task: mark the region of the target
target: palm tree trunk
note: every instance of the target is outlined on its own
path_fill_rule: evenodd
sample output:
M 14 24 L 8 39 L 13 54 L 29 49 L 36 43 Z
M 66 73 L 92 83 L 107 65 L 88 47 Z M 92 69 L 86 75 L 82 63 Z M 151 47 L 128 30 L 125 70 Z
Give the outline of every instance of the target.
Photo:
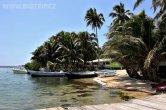
M 129 76 L 129 77 L 138 79 L 142 79 L 143 78 L 139 75 L 137 70 L 133 68 L 126 68 L 126 71 Z
M 96 30 L 96 32 L 97 44 L 98 48 L 97 53 L 98 65 L 98 69 L 99 67 L 99 46 L 98 37 L 97 30 L 97 26 L 95 30 Z
M 140 71 L 142 75 L 144 80 L 147 80 L 148 78 L 146 70 L 145 70 L 143 67 Z
M 126 71 L 129 77 L 134 78 L 132 73 L 130 69 L 128 68 L 126 68 Z
M 149 53 L 145 61 L 144 65 L 144 69 L 147 74 L 149 80 L 152 81 L 158 82 L 159 80 L 157 73 L 157 69 L 159 64 L 159 58 L 158 60 L 159 56 L 159 53 L 158 48 L 153 48 Z
M 162 36 L 164 35 L 162 34 L 160 39 L 158 41 L 154 47 L 149 53 L 146 59 L 144 64 L 144 68 L 147 74 L 148 74 L 149 80 L 158 82 L 159 81 L 159 77 L 157 73 L 157 71 L 159 64 L 159 57 L 162 52 L 163 52 L 162 48 L 165 48 L 166 36 Z
M 87 63 L 87 58 L 85 57 L 87 57 L 85 53 L 83 56 L 84 63 L 83 64 L 83 69 L 84 69 L 88 66 L 86 65 Z

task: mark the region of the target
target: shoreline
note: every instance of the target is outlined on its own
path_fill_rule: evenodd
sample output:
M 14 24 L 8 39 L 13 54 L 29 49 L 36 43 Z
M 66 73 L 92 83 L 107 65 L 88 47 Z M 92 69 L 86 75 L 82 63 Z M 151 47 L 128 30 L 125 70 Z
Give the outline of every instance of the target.
M 109 77 L 97 77 L 92 80 L 103 86 L 104 87 L 111 89 L 117 89 L 121 92 L 131 97 L 137 98 L 137 99 L 153 95 L 156 95 L 156 91 L 152 89 L 148 81 L 145 82 L 145 81 L 132 78 L 130 78 L 127 74 L 126 70 L 118 70 L 117 69 L 116 74 L 115 74 Z

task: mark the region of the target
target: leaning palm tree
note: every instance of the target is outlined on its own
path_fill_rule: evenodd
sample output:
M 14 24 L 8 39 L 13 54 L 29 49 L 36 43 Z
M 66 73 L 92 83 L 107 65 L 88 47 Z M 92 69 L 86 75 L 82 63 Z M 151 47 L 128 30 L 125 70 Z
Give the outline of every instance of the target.
M 147 17 L 144 11 L 141 12 L 141 13 L 132 17 L 128 22 L 124 23 L 122 27 L 122 31 L 115 31 L 113 32 L 108 36 L 110 40 L 105 47 L 107 47 L 106 49 L 107 55 L 111 57 L 117 61 L 123 64 L 124 67 L 127 71 L 130 77 L 140 78 L 138 71 L 141 71 L 143 78 L 148 79 L 152 77 L 147 73 L 144 72 L 144 62 L 147 57 L 148 53 L 152 50 L 155 44 L 155 42 L 154 38 L 156 38 L 157 37 L 153 35 L 153 31 L 152 31 L 154 26 L 153 23 L 153 19 Z M 109 51 L 112 50 L 112 53 Z
M 150 80 L 154 81 L 158 81 L 159 80 L 158 77 L 157 72 L 160 60 L 163 60 L 161 59 L 163 57 L 164 59 L 166 58 L 162 56 L 165 56 L 166 54 L 166 19 L 162 19 L 160 23 L 158 25 L 156 31 L 155 36 L 157 36 L 156 42 L 154 46 L 150 51 L 146 58 L 145 62 L 144 63 L 144 67 L 145 73 L 149 74 L 150 78 Z
M 94 8 L 95 9 L 90 8 L 87 12 L 85 16 L 85 19 L 83 19 L 87 22 L 87 26 L 91 26 L 94 31 L 96 32 L 96 36 L 98 45 L 98 51 L 99 49 L 99 45 L 98 40 L 97 29 L 100 29 L 103 24 L 105 20 L 103 14 L 101 13 L 97 13 L 96 9 Z M 99 63 L 99 51 L 98 53 L 98 65 Z
M 113 10 L 116 12 L 112 12 L 108 15 L 114 19 L 113 21 L 113 25 L 115 28 L 115 25 L 120 25 L 120 26 L 130 19 L 130 16 L 133 15 L 129 10 L 125 10 L 124 5 L 123 3 L 120 3 L 120 5 L 115 5 L 113 8 Z
M 162 17 L 161 18 L 161 22 L 158 26 L 158 27 L 157 31 L 161 34 L 155 36 L 159 36 L 158 37 L 157 41 L 154 47 L 149 53 L 145 61 L 144 66 L 145 73 L 149 74 L 150 78 L 150 80 L 154 81 L 158 81 L 157 72 L 157 68 L 159 64 L 160 56 L 162 56 L 165 52 L 166 50 L 164 50 L 165 46 L 166 36 L 165 37 L 166 33 L 165 31 L 166 29 L 165 30 L 166 22 L 165 20 L 166 16 L 166 1 L 164 0 L 152 0 L 152 5 L 154 9 L 155 12 L 158 7 L 160 8 L 159 11 L 155 17 L 156 18 Z M 143 2 L 143 0 L 137 0 L 137 2 L 135 4 L 134 8 L 136 8 L 139 4 Z

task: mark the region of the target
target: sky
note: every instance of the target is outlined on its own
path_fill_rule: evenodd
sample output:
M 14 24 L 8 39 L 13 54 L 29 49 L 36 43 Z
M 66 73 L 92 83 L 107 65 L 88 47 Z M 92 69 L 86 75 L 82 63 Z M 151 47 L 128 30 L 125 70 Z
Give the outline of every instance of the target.
M 125 4 L 125 9 L 129 9 L 133 13 L 137 14 L 144 9 L 149 16 L 153 17 L 154 15 L 153 11 L 151 8 L 151 0 L 145 0 L 137 9 L 133 11 L 133 8 L 135 0 L 0 0 L 0 65 L 4 66 L 9 65 L 13 66 L 16 65 L 23 65 L 28 62 L 29 62 L 32 55 L 31 54 L 35 49 L 47 40 L 53 35 L 61 31 L 75 32 L 84 31 L 93 32 L 91 27 L 86 27 L 86 23 L 84 19 L 86 12 L 89 8 L 96 8 L 98 13 L 103 13 L 106 21 L 100 30 L 98 30 L 99 45 L 102 46 L 107 40 L 105 35 L 108 31 L 108 26 L 112 23 L 112 18 L 108 16 L 111 11 L 112 13 L 112 7 L 120 3 L 121 2 Z

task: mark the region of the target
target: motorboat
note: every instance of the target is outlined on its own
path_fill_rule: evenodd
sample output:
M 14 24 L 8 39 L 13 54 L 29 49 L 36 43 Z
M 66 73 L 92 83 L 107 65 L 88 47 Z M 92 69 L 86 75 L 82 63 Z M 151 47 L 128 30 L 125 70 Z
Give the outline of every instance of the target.
M 28 73 L 27 72 L 27 70 L 23 67 L 16 67 L 18 68 L 13 68 L 13 73 L 24 74 Z
M 42 71 L 38 71 L 28 70 L 28 73 L 33 77 L 62 77 L 66 75 L 64 74 L 68 72 L 62 72 L 64 71 L 58 72 L 54 72 Z
M 64 74 L 66 75 L 68 79 L 76 79 L 87 78 L 91 78 L 96 77 L 99 75 L 97 74 L 93 71 L 94 72 L 72 72 Z

